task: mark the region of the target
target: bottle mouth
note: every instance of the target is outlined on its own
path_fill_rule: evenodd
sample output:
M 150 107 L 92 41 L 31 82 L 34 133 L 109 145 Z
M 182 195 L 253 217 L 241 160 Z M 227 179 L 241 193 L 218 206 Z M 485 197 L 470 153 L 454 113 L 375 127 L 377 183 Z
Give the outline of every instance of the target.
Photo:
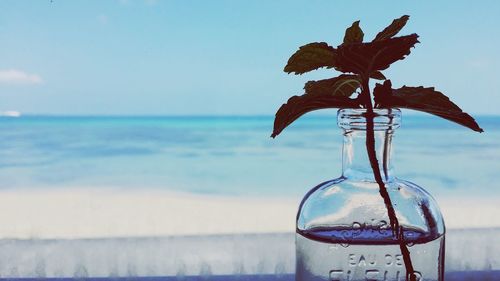
M 366 116 L 367 110 L 362 108 L 346 108 L 344 109 L 340 109 L 337 114 L 338 126 L 345 130 L 366 130 Z M 374 123 L 374 131 L 380 131 L 393 130 L 399 128 L 401 124 L 401 111 L 397 108 L 384 109 L 373 109 L 374 115 L 373 119 Z

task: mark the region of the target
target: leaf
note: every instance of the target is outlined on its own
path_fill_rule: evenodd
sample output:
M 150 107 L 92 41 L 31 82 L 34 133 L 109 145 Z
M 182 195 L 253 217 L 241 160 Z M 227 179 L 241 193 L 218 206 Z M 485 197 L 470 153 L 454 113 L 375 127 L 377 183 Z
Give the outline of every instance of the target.
M 315 81 L 310 81 L 306 83 L 304 87 L 306 94 L 313 95 L 320 95 L 343 96 L 348 97 L 352 95 L 360 86 L 360 81 L 358 75 L 351 75 L 344 74 L 333 78 Z
M 379 71 L 375 71 L 370 74 L 370 78 L 376 79 L 379 80 L 386 80 L 386 78 L 383 74 L 383 73 Z
M 483 130 L 471 116 L 463 111 L 446 96 L 432 87 L 428 88 L 421 87 L 408 87 L 404 86 L 398 89 L 392 89 L 391 86 L 390 80 L 386 80 L 385 85 L 377 84 L 374 90 L 374 94 L 377 107 L 395 107 L 406 108 L 426 112 L 454 122 L 478 132 L 483 132 Z
M 331 68 L 335 66 L 336 49 L 330 46 L 324 42 L 315 42 L 303 46 L 290 57 L 287 64 L 283 70 L 288 73 L 294 72 L 296 74 L 300 74 L 323 67 Z
M 360 27 L 359 26 L 359 20 L 353 23 L 351 27 L 347 28 L 345 34 L 343 42 L 343 44 L 357 43 L 361 43 L 363 40 L 364 34 Z
M 357 108 L 361 106 L 358 100 L 357 100 L 342 96 L 320 95 L 315 95 L 305 94 L 300 96 L 293 96 L 284 104 L 280 107 L 275 116 L 273 132 L 271 136 L 273 138 L 279 134 L 289 125 L 301 116 L 308 112 L 320 109 L 333 108 Z
M 409 16 L 408 15 L 404 15 L 398 19 L 394 19 L 393 22 L 382 31 L 377 34 L 375 38 L 372 42 L 377 41 L 388 39 L 396 35 L 406 24 L 409 18 Z
M 405 36 L 398 37 L 367 43 L 345 44 L 339 46 L 336 52 L 335 66 L 345 72 L 352 72 L 358 74 L 366 74 L 386 69 L 395 61 L 404 59 L 406 55 L 410 54 L 410 50 L 418 41 L 418 34 L 412 34 Z

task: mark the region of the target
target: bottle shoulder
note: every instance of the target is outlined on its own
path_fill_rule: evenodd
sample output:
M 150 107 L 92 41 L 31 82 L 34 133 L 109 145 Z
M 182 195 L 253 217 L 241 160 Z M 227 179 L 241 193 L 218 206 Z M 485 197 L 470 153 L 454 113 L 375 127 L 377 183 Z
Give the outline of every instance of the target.
M 353 196 L 368 196 L 374 194 L 380 195 L 379 192 L 379 187 L 377 183 L 372 181 L 358 181 L 343 177 L 339 177 L 322 183 L 313 188 L 304 196 L 303 201 L 316 200 L 323 200 L 347 198 Z M 397 178 L 384 183 L 387 190 L 391 197 L 398 198 L 412 199 L 417 201 L 426 200 L 430 200 L 434 201 L 434 198 L 422 187 L 412 182 Z
M 348 228 L 353 225 L 357 226 L 362 225 L 372 227 L 374 223 L 379 226 L 389 223 L 386 207 L 377 183 L 369 181 L 356 181 L 341 177 L 320 184 L 307 193 L 301 203 L 297 216 L 297 230 L 308 230 L 316 228 Z M 396 178 L 385 183 L 386 188 L 401 226 L 420 232 L 432 232 L 436 235 L 441 235 L 445 231 L 443 219 L 437 203 L 431 195 L 421 187 L 411 182 Z

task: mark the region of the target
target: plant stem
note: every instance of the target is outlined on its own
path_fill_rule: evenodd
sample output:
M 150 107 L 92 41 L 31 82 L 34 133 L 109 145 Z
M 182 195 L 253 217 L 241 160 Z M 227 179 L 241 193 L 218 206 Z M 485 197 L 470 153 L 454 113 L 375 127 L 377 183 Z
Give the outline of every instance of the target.
M 386 187 L 383 181 L 379 167 L 375 149 L 374 120 L 374 112 L 369 89 L 368 78 L 363 79 L 362 90 L 361 96 L 362 96 L 367 111 L 365 116 L 367 125 L 366 134 L 366 142 L 367 152 L 374 175 L 375 180 L 379 186 L 379 192 L 384 201 L 389 218 L 393 234 L 399 241 L 400 248 L 404 261 L 406 272 L 406 280 L 416 281 L 416 276 L 415 276 L 410 254 L 404 239 L 404 230 L 399 224 L 396 214 Z

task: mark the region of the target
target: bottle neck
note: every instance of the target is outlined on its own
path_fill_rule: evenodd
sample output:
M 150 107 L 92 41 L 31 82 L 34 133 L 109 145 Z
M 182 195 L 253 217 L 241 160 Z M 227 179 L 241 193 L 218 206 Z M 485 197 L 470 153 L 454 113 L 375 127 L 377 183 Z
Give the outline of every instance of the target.
M 344 130 L 343 155 L 342 175 L 347 179 L 365 181 L 370 181 L 375 182 L 373 170 L 369 160 L 366 145 L 366 130 Z M 378 162 L 378 166 L 384 182 L 393 181 L 393 171 L 391 163 L 391 150 L 393 130 L 388 130 L 381 130 L 375 131 L 375 149 Z

